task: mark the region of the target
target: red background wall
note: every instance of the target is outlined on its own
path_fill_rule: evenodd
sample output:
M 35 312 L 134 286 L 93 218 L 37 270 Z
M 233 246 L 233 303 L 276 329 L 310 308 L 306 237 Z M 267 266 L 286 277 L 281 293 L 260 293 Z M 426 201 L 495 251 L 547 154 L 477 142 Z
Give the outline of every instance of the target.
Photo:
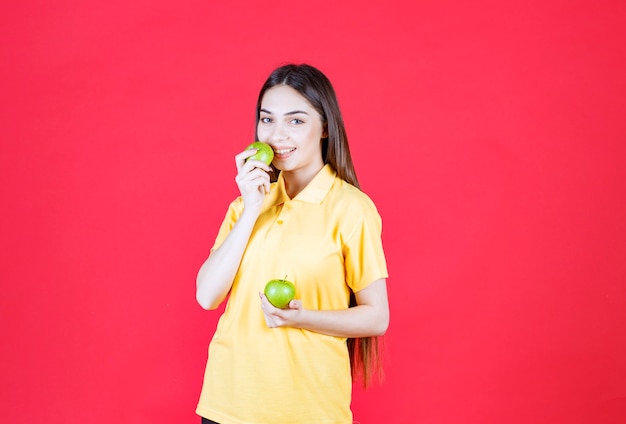
M 194 299 L 196 271 L 205 258 L 229 201 L 235 196 L 233 156 L 253 137 L 255 95 L 270 70 L 286 61 L 307 61 L 323 69 L 335 83 L 345 115 L 362 187 L 376 201 L 384 220 L 384 238 L 391 276 L 388 282 L 393 319 L 387 337 L 387 379 L 385 385 L 354 393 L 355 420 L 364 423 L 626 423 L 626 224 L 626 172 L 623 166 L 626 137 L 626 7 L 623 1 L 408 1 L 227 2 L 179 1 L 49 2 L 30 0 L 0 6 L 1 56 L 0 172 L 2 201 L 0 409 L 3 422 L 100 423 L 198 423 L 194 413 L 209 341 L 219 313 L 202 311 Z

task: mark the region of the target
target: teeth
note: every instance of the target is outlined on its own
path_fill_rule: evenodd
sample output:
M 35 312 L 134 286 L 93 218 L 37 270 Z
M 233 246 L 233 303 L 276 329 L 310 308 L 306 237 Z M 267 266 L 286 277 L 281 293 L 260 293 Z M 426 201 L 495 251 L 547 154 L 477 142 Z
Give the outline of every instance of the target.
M 284 154 L 292 151 L 296 149 L 294 148 L 291 148 L 287 149 L 279 149 L 275 150 L 275 153 L 281 155 L 279 154 Z

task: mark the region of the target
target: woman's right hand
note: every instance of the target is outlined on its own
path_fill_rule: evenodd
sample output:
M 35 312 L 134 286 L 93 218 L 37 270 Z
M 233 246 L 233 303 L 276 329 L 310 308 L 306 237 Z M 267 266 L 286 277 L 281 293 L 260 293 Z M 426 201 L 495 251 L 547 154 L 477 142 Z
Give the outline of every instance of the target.
M 235 179 L 243 199 L 244 203 L 244 208 L 259 211 L 261 207 L 266 194 L 270 189 L 270 179 L 269 172 L 273 172 L 272 168 L 268 165 L 261 161 L 252 159 L 248 161 L 245 160 L 254 155 L 257 151 L 256 149 L 249 149 L 240 153 L 235 156 L 235 161 L 238 173 Z

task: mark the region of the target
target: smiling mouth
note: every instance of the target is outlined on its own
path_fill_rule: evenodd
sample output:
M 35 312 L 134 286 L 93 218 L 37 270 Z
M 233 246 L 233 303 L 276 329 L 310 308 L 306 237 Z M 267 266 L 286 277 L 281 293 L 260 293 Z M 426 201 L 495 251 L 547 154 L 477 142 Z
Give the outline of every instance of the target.
M 290 148 L 286 149 L 277 149 L 273 152 L 278 155 L 281 155 L 289 153 L 295 150 L 295 148 Z

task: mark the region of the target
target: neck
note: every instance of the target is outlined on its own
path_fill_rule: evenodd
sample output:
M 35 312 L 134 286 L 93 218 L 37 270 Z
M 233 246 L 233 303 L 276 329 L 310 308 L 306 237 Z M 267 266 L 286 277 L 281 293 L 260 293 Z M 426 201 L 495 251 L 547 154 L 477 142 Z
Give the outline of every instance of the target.
M 285 190 L 290 199 L 292 199 L 300 193 L 312 180 L 323 167 L 325 165 L 321 163 L 321 166 L 306 170 L 290 171 L 282 171 L 285 184 Z

